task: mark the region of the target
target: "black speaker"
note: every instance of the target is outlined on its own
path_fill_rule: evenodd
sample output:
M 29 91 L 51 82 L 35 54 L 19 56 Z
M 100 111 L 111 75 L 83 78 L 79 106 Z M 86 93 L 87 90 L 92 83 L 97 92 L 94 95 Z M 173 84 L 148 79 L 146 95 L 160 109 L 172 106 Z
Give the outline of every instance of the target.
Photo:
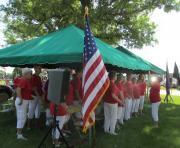
M 57 105 L 61 103 L 65 102 L 65 99 L 64 99 L 67 94 L 68 94 L 69 90 L 69 84 L 70 76 L 70 72 L 64 69 L 51 69 L 53 70 L 48 70 L 48 77 L 49 81 L 48 90 L 48 94 L 47 99 L 52 102 L 56 104 Z

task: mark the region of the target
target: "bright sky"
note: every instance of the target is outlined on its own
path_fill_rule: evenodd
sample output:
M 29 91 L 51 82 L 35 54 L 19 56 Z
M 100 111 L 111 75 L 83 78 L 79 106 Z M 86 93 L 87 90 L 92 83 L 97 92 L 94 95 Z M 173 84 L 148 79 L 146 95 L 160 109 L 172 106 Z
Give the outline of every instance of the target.
M 149 46 L 142 48 L 144 49 L 138 50 L 132 49 L 131 51 L 145 59 L 165 70 L 166 62 L 167 61 L 168 61 L 169 67 L 169 71 L 173 73 L 174 62 L 176 61 L 178 66 L 180 66 L 180 55 L 178 51 L 180 47 L 180 20 L 180 12 L 174 12 L 166 13 L 161 10 L 157 9 L 152 15 L 151 17 L 153 21 L 157 24 L 157 27 L 155 36 L 158 40 L 158 42 L 160 42 L 153 47 Z M 2 45 L 5 45 L 5 39 L 3 35 L 2 31 L 5 27 L 5 26 L 0 20 L 0 47 L 2 47 Z M 6 0 L 2 0 L 1 2 L 0 0 L 0 4 L 4 4 L 8 1 Z M 7 68 L 7 69 L 10 73 L 12 70 L 11 68 Z

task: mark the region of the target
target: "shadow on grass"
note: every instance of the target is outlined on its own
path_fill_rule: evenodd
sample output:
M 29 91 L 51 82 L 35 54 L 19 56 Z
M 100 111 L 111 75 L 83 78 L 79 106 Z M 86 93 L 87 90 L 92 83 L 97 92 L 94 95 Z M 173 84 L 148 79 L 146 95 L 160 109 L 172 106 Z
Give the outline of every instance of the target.
M 142 117 L 134 118 L 127 122 L 122 126 L 118 132 L 120 134 L 117 136 L 113 136 L 103 133 L 103 121 L 96 123 L 96 143 L 93 147 L 102 148 L 180 148 L 180 105 L 168 104 L 161 104 L 159 113 L 160 119 L 160 127 L 157 129 L 153 128 L 152 123 L 150 111 L 150 107 L 146 105 L 145 113 Z M 28 141 L 16 141 L 16 117 L 14 111 L 9 113 L 0 113 L 0 148 L 11 148 L 9 147 L 17 148 L 36 148 L 38 144 L 44 135 L 48 129 L 34 129 L 28 132 L 25 128 L 24 133 L 26 137 L 27 135 Z M 81 144 L 74 146 L 78 148 L 84 148 L 88 146 L 86 145 Z M 47 143 L 46 147 L 51 147 L 50 136 Z

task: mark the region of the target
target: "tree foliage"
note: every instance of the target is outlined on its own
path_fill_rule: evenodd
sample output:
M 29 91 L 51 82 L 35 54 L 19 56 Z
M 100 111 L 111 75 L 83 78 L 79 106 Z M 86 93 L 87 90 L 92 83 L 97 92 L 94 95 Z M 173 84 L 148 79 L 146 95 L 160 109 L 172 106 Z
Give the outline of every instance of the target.
M 85 5 L 89 6 L 91 25 L 94 34 L 98 37 L 111 44 L 118 44 L 119 42 L 123 42 L 125 46 L 129 47 L 140 48 L 146 45 L 150 45 L 155 44 L 156 40 L 154 36 L 156 25 L 150 19 L 150 15 L 156 8 L 163 9 L 167 12 L 174 10 L 179 11 L 180 4 L 179 0 L 9 0 L 8 5 L 1 5 L 1 11 L 5 11 L 4 22 L 6 23 L 7 27 L 4 33 L 8 43 L 12 44 L 20 41 L 29 39 L 49 33 L 65 27 L 70 24 L 74 24 L 81 28 L 85 27 L 84 26 L 84 18 L 83 14 Z

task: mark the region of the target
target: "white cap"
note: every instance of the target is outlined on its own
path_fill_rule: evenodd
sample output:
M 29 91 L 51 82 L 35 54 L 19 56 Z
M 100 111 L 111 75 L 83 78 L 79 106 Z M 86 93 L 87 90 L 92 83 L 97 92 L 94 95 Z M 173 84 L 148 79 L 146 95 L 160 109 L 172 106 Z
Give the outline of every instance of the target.
M 22 75 L 29 74 L 27 73 L 32 73 L 32 70 L 29 68 L 23 68 L 22 71 Z

